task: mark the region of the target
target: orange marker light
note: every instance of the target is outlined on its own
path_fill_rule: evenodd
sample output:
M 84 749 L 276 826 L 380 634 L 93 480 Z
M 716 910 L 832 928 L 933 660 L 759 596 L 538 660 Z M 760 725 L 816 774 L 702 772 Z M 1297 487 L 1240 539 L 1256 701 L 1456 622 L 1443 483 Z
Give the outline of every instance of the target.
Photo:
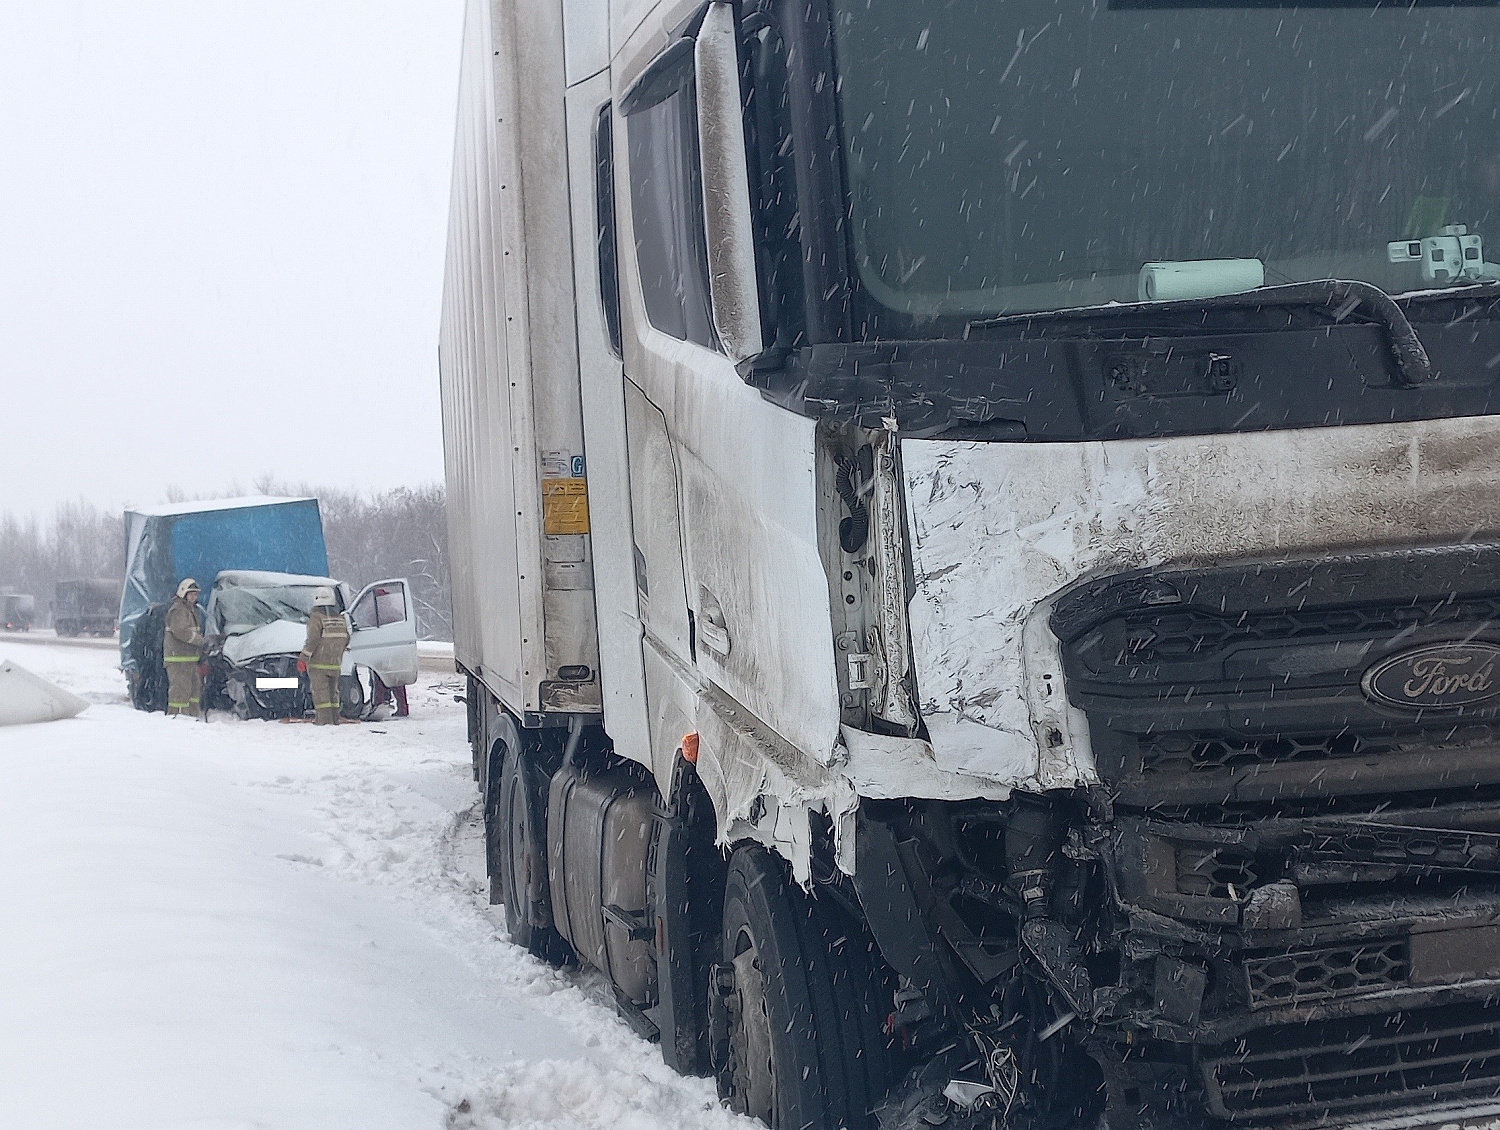
M 699 756 L 699 734 L 695 731 L 684 735 L 681 741 L 681 750 L 684 760 L 690 764 L 696 764 Z

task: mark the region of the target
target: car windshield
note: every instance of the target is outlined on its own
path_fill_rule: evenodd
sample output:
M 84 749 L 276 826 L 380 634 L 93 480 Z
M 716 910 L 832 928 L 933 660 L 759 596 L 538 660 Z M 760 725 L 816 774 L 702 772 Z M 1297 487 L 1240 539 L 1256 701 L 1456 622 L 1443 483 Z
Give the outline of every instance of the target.
M 1490 4 L 1300 8 L 1212 3 L 1168 7 L 1131 0 L 953 0 L 925 5 L 901 0 L 832 0 L 842 134 L 856 268 L 867 296 L 912 324 L 950 316 L 967 319 L 1156 298 L 1193 298 L 1329 277 L 1362 280 L 1396 293 L 1499 275 L 1500 245 L 1486 257 L 1482 240 L 1500 241 L 1500 102 L 1493 44 L 1500 29 L 1500 9 Z
M 235 585 L 219 588 L 214 592 L 209 617 L 212 630 L 218 635 L 238 635 L 280 620 L 306 622 L 311 614 L 316 586 L 288 585 L 253 587 Z

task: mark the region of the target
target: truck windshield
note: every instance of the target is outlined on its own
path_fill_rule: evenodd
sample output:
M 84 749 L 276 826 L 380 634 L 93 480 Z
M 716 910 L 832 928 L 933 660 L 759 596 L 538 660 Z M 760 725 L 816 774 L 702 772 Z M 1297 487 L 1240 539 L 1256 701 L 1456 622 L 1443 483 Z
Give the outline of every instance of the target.
M 864 292 L 917 337 L 927 323 L 1141 300 L 1145 264 L 1186 267 L 1190 281 L 1212 293 L 1269 285 L 1329 278 L 1364 280 L 1395 294 L 1456 282 L 1422 263 L 1431 246 L 1460 233 L 1500 241 L 1499 8 L 1492 5 L 1302 8 L 1211 4 L 1163 9 L 1075 0 L 955 0 L 933 5 L 900 0 L 831 0 L 853 255 Z M 1500 245 L 1486 256 L 1472 238 L 1466 244 L 1474 278 L 1499 276 Z M 1208 260 L 1240 260 L 1217 281 Z
M 214 592 L 208 614 L 211 630 L 217 635 L 239 635 L 280 620 L 306 622 L 311 614 L 316 586 L 283 586 L 249 587 L 236 585 L 223 587 Z

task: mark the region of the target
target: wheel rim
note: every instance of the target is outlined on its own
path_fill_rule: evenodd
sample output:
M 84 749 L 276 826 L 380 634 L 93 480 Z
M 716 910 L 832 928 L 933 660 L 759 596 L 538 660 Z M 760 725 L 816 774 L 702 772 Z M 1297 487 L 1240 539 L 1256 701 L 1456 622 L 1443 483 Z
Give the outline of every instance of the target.
M 767 1006 L 764 976 L 758 952 L 748 932 L 742 931 L 737 942 L 737 954 L 733 960 L 735 990 L 732 998 L 730 1044 L 731 1103 L 737 1111 L 771 1124 L 774 1110 L 774 1073 L 771 1048 L 771 1026 Z
M 524 928 L 530 919 L 531 885 L 531 863 L 529 847 L 530 841 L 526 802 L 522 785 L 518 780 L 511 786 L 507 828 L 510 841 L 509 862 L 511 885 L 515 905 L 508 908 L 517 929 Z

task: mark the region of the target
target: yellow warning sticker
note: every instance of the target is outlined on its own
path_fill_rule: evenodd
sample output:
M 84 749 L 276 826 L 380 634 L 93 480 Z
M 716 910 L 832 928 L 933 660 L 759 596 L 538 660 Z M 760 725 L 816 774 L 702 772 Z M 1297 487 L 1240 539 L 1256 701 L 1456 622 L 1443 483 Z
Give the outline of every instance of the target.
M 544 535 L 589 534 L 589 520 L 586 478 L 543 478 L 542 489 Z

